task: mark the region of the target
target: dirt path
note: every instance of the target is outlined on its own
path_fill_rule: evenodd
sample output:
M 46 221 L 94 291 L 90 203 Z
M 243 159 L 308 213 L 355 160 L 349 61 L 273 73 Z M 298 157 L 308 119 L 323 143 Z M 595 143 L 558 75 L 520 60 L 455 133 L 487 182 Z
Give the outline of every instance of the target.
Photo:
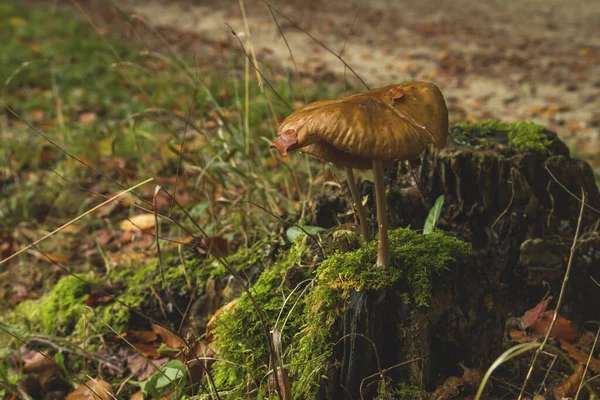
M 344 47 L 343 57 L 371 87 L 416 79 L 435 81 L 444 92 L 450 107 L 452 120 L 495 118 L 507 120 L 530 119 L 556 130 L 561 137 L 569 141 L 582 156 L 599 166 L 600 142 L 600 38 L 597 34 L 597 23 L 600 19 L 600 2 L 581 0 L 529 0 L 455 1 L 431 0 L 417 5 L 407 0 L 377 0 L 354 2 L 332 0 L 323 5 L 316 1 L 273 2 L 274 6 L 337 53 Z M 216 5 L 209 1 L 156 1 L 124 0 L 119 4 L 129 11 L 141 14 L 153 24 L 191 32 L 211 41 L 234 41 L 225 22 L 243 35 L 244 27 L 238 0 L 222 0 Z M 289 53 L 264 3 L 260 0 L 244 0 L 252 40 L 262 63 L 273 61 L 292 69 Z M 301 73 L 320 76 L 344 76 L 344 67 L 342 63 L 282 17 L 278 16 Z M 357 16 L 350 38 L 348 32 Z M 350 80 L 358 81 L 348 74 Z

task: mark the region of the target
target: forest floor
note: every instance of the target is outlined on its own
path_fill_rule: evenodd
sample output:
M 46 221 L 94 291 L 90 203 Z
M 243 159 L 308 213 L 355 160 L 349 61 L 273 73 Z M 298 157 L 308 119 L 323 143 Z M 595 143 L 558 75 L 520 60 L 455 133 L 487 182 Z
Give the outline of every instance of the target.
M 191 233 L 201 226 L 210 237 L 195 250 L 214 245 L 233 254 L 273 232 L 279 215 L 304 216 L 303 201 L 341 186 L 334 171 L 298 155 L 281 158 L 269 149 L 279 123 L 289 110 L 306 102 L 363 90 L 363 85 L 339 59 L 309 37 L 305 32 L 338 53 L 370 87 L 412 80 L 431 80 L 441 87 L 449 106 L 451 122 L 496 118 L 511 121 L 529 119 L 557 132 L 575 154 L 600 171 L 600 45 L 594 24 L 600 17 L 600 4 L 578 0 L 567 3 L 555 0 L 519 2 L 435 1 L 413 6 L 407 1 L 373 1 L 351 4 L 341 1 L 275 2 L 273 11 L 292 50 L 297 69 L 265 3 L 259 0 L 244 0 L 251 42 L 247 41 L 239 1 L 120 1 L 118 11 L 103 1 L 7 2 L 0 5 L 0 18 L 9 22 L 1 32 L 0 94 L 3 107 L 0 124 L 0 174 L 0 261 L 19 251 L 24 252 L 0 266 L 0 306 L 9 311 L 1 318 L 0 353 L 0 394 L 21 393 L 26 377 L 49 366 L 35 349 L 51 350 L 53 363 L 81 362 L 85 365 L 109 359 L 122 364 L 110 389 L 122 397 L 140 393 L 137 381 L 150 383 L 155 367 L 148 364 L 148 357 L 166 364 L 170 359 L 158 351 L 160 345 L 181 346 L 182 338 L 145 322 L 142 333 L 131 331 L 145 353 L 140 359 L 135 352 L 103 343 L 109 328 L 127 328 L 119 313 L 110 311 L 115 298 L 137 304 L 158 297 L 154 317 L 165 315 L 155 263 L 160 254 L 155 233 L 160 233 L 163 253 L 183 258 L 177 251 L 191 243 Z M 253 46 L 261 70 L 276 87 L 283 100 L 257 85 L 252 69 L 244 71 L 245 58 L 228 23 L 248 49 Z M 58 392 L 68 392 L 89 378 L 70 363 L 69 383 Z M 183 266 L 174 280 L 191 293 L 194 277 Z M 112 326 L 83 312 L 95 307 L 106 310 Z M 94 207 L 99 208 L 51 236 L 47 234 Z M 125 196 L 119 192 L 152 177 L 154 181 Z M 118 194 L 121 199 L 101 207 L 100 203 Z M 118 275 L 128 268 L 138 271 L 134 277 Z M 121 16 L 133 13 L 139 17 L 126 23 Z M 162 371 L 180 374 L 181 364 Z M 95 352 L 80 353 L 90 342 Z M 156 379 L 145 390 L 158 389 Z M 130 371 L 134 380 L 125 379 L 124 371 Z M 183 322 L 176 333 L 184 335 Z M 160 223 L 153 210 L 161 212 Z

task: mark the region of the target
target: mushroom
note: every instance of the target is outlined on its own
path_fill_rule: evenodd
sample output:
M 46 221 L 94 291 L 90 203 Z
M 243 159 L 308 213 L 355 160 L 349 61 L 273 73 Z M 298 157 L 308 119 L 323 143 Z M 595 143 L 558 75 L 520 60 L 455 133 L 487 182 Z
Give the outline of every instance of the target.
M 438 87 L 429 82 L 412 82 L 374 89 L 364 93 L 341 98 L 314 102 L 298 109 L 283 121 L 279 129 L 280 135 L 273 145 L 282 155 L 296 149 L 345 168 L 348 173 L 349 184 L 365 240 L 369 239 L 365 213 L 354 183 L 352 168 L 363 169 L 373 168 L 379 236 L 377 266 L 388 268 L 390 260 L 383 167 L 385 163 L 415 159 L 422 153 L 429 142 L 440 148 L 445 146 L 448 130 L 448 110 L 442 94 Z

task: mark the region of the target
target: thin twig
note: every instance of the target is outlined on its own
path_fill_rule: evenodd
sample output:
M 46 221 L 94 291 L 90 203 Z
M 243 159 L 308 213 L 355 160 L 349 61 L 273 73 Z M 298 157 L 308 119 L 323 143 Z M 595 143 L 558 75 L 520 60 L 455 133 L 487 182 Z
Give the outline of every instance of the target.
M 592 358 L 593 358 L 595 348 L 599 338 L 600 332 L 600 327 L 599 327 L 596 334 L 594 342 L 590 351 L 590 353 L 587 361 L 585 367 L 584 371 L 582 375 L 581 381 L 575 396 L 575 400 L 577 400 L 579 396 L 580 392 L 584 385 L 584 380 L 587 373 L 588 368 Z
M 561 187 L 569 194 L 574 198 L 580 202 L 582 202 L 582 199 L 577 196 L 572 192 L 563 184 L 560 182 L 550 170 L 546 164 L 543 166 L 555 182 Z M 586 204 L 586 207 L 600 214 L 600 210 L 599 210 L 588 204 Z
M 571 248 L 568 262 L 556 306 L 554 311 L 552 320 L 549 326 L 543 341 L 536 351 L 518 397 L 518 400 L 521 400 L 528 382 L 533 371 L 537 358 L 546 344 L 550 336 L 556 322 L 559 310 L 561 305 L 568 280 L 574 257 L 584 212 L 586 201 L 586 194 L 582 187 L 581 192 L 581 206 L 576 229 Z

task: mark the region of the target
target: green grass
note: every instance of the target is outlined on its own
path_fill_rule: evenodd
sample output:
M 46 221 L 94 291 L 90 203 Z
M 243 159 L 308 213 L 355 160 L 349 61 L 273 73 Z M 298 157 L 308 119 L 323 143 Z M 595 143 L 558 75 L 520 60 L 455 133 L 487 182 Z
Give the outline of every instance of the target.
M 228 69 L 196 70 L 194 60 L 165 53 L 159 57 L 140 52 L 146 49 L 99 33 L 79 15 L 60 9 L 52 13 L 9 1 L 0 4 L 0 100 L 0 237 L 15 241 L 13 251 L 28 244 L 122 190 L 150 177 L 172 194 L 176 180 L 182 206 L 194 217 L 195 224 L 176 208 L 171 217 L 181 225 L 161 223 L 161 236 L 178 239 L 191 232 L 200 237 L 196 222 L 208 233 L 226 238 L 249 261 L 256 237 L 271 232 L 274 218 L 244 200 L 250 200 L 279 216 L 290 212 L 301 216 L 300 204 L 318 189 L 311 188 L 311 179 L 324 172 L 321 163 L 296 153 L 284 161 L 269 147 L 281 119 L 290 112 L 289 104 L 338 96 L 344 86 L 317 82 L 300 90 L 299 84 L 285 77 L 272 83 L 284 101 L 266 89 L 261 91 L 253 73 L 243 76 L 244 55 L 234 52 L 229 60 L 220 60 Z M 102 215 L 94 214 L 77 221 L 78 231 L 54 236 L 0 268 L 5 278 L 0 284 L 0 304 L 9 314 L 17 305 L 22 318 L 13 312 L 10 326 L 28 335 L 68 335 L 76 343 L 81 343 L 80 325 L 94 324 L 91 331 L 106 332 L 106 321 L 121 331 L 128 328 L 129 311 L 112 303 L 104 321 L 83 318 L 88 286 L 64 271 L 72 271 L 91 283 L 113 281 L 113 277 L 145 276 L 144 281 L 123 291 L 120 299 L 136 307 L 141 303 L 133 297 L 143 290 L 148 298 L 160 283 L 156 269 L 156 245 L 151 242 L 147 252 L 131 247 L 142 238 L 135 236 L 112 247 L 101 240 L 104 234 L 120 234 L 120 222 L 143 211 L 132 206 L 152 207 L 154 183 L 135 191 L 145 201 L 127 195 L 115 209 Z M 165 271 L 181 273 L 177 280 L 169 274 L 169 282 L 185 282 L 223 273 L 222 269 L 189 272 L 178 254 Z M 8 335 L 0 335 L 0 347 L 13 348 L 19 344 Z M 66 259 L 58 266 L 44 260 L 41 251 Z M 170 214 L 170 201 L 158 205 L 159 213 Z M 244 103 L 245 80 L 249 80 L 248 104 Z M 129 253 L 135 261 L 114 258 Z M 269 79 L 273 76 L 269 68 L 262 69 Z M 94 338 L 90 348 L 103 344 Z M 19 286 L 25 289 L 24 298 L 18 291 Z M 0 376 L 6 368 L 0 363 Z M 180 147 L 185 138 L 183 154 Z
M 64 150 L 90 164 L 126 185 L 131 184 L 149 176 L 172 177 L 177 173 L 179 149 L 190 110 L 180 183 L 195 202 L 211 201 L 205 222 L 221 221 L 218 230 L 228 225 L 241 227 L 244 234 L 251 235 L 253 230 L 265 229 L 269 218 L 248 219 L 250 205 L 239 205 L 233 210 L 229 210 L 233 201 L 246 197 L 276 213 L 291 211 L 308 192 L 308 168 L 303 156 L 293 156 L 294 165 L 283 164 L 268 147 L 275 134 L 279 119 L 289 113 L 290 109 L 268 90 L 260 91 L 256 81 L 250 81 L 248 113 L 249 131 L 244 130 L 244 77 L 232 66 L 229 71 L 204 73 L 182 65 L 187 60 L 140 55 L 140 49 L 108 37 L 102 38 L 89 25 L 72 14 L 59 11 L 55 13 L 23 8 L 9 2 L 0 6 L 0 19 L 8 22 L 0 34 L 2 44 L 0 75 L 2 100 L 20 116 L 36 127 Z M 106 193 L 120 190 L 117 186 L 65 155 L 4 109 L 9 123 L 1 131 L 0 155 L 8 161 L 7 177 L 0 182 L 0 215 L 10 228 L 25 220 L 43 221 L 72 217 L 99 200 L 73 187 L 72 183 Z M 331 96 L 336 87 L 318 83 L 306 90 L 309 100 Z M 274 85 L 289 104 L 295 101 L 289 81 L 284 78 Z M 114 159 L 127 159 L 126 171 L 114 167 Z M 224 64 L 237 65 L 244 56 L 239 54 Z M 313 162 L 311 174 L 318 174 L 321 170 L 319 163 Z M 53 174 L 52 169 L 66 177 L 72 184 Z M 221 197 L 222 202 L 215 201 L 214 197 Z M 217 190 L 222 196 L 213 196 Z

